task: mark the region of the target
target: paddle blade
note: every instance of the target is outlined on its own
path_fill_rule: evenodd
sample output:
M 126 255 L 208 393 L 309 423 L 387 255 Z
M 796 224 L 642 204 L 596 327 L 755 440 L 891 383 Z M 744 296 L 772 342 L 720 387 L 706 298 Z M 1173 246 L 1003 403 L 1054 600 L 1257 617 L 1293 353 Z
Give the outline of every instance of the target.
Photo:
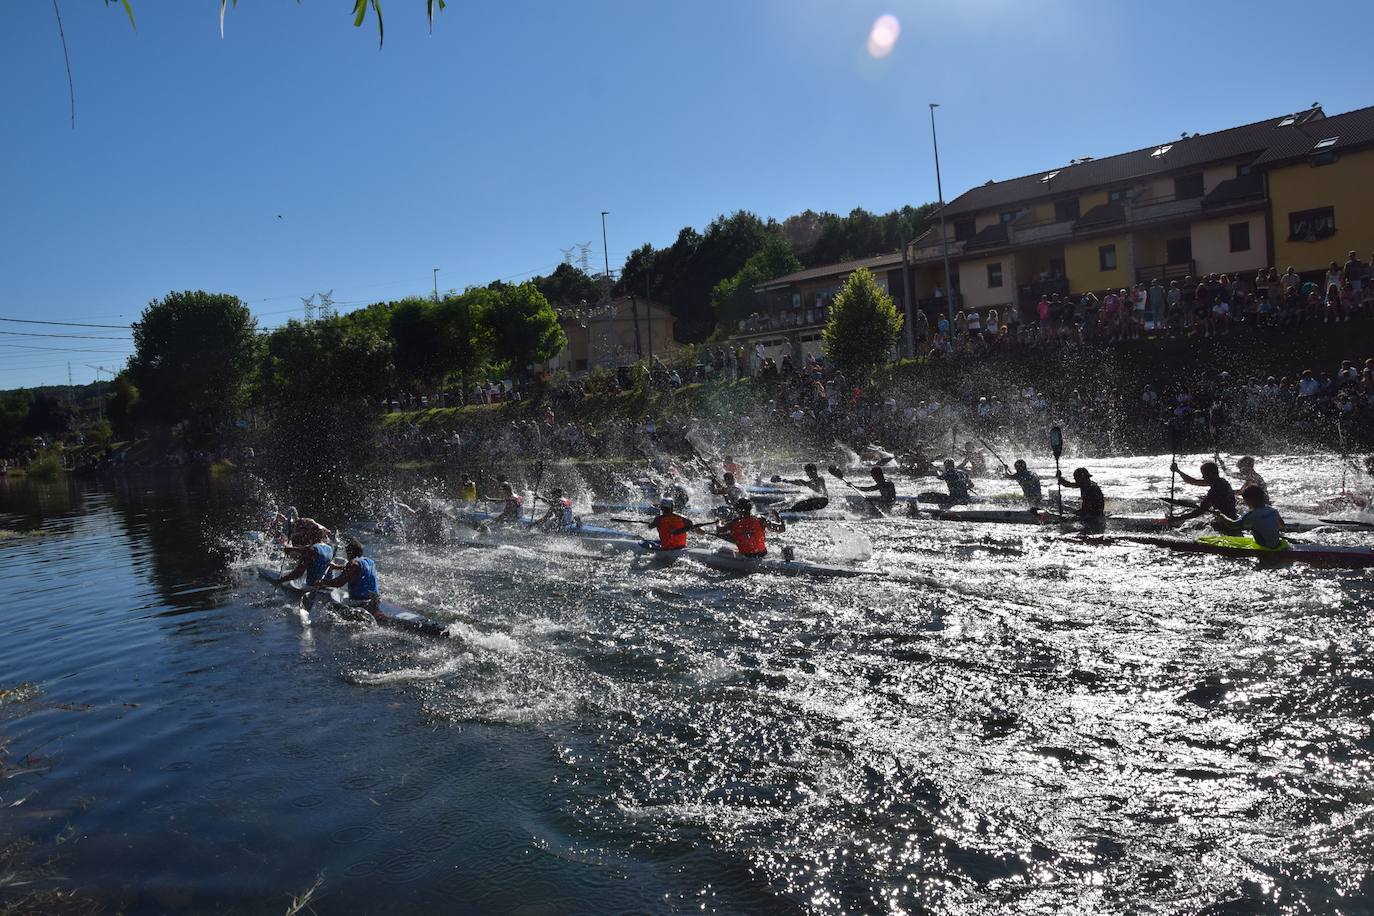
M 831 475 L 839 479 L 844 479 L 844 472 L 836 466 L 832 465 L 826 468 Z
M 1052 453 L 1057 461 L 1062 455 L 1063 447 L 1063 437 L 1061 429 L 1057 426 L 1053 426 L 1050 431 L 1050 444 Z
M 806 512 L 817 511 L 826 508 L 829 502 L 829 498 L 817 496 L 818 497 L 805 498 L 782 510 L 786 512 Z

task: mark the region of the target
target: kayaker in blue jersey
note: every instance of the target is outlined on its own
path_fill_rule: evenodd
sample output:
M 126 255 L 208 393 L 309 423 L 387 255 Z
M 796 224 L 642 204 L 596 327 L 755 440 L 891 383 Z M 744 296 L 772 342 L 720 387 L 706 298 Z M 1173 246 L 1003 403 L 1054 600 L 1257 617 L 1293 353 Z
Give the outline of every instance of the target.
M 1174 461 L 1171 465 L 1171 471 L 1176 472 L 1180 480 L 1190 485 L 1208 488 L 1208 492 L 1197 507 L 1181 514 L 1173 516 L 1171 520 L 1173 524 L 1200 516 L 1209 512 L 1217 512 L 1225 516 L 1233 517 L 1237 515 L 1236 495 L 1230 483 L 1222 476 L 1218 464 L 1212 460 L 1201 463 L 1200 469 L 1201 477 L 1195 478 L 1183 472 Z
M 304 546 L 327 541 L 332 533 L 329 529 L 311 518 L 299 516 L 295 507 L 288 507 L 284 515 L 288 521 L 287 532 L 290 541 L 297 546 Z
M 1080 507 L 1073 515 L 1085 521 L 1099 523 L 1105 519 L 1105 497 L 1099 485 L 1092 481 L 1090 472 L 1085 467 L 1078 467 L 1073 473 L 1073 480 L 1064 479 L 1061 475 L 1058 479 L 1061 486 L 1079 489 L 1081 496 Z
M 550 531 L 566 531 L 575 528 L 577 524 L 573 511 L 573 503 L 571 499 L 566 497 L 562 489 L 555 487 L 550 492 L 549 497 L 535 497 L 547 502 L 549 507 L 542 517 L 534 522 L 533 526 Z
M 1022 459 L 1017 459 L 1014 463 L 1014 470 L 1006 474 L 1006 478 L 1017 482 L 1021 487 L 1029 508 L 1033 510 L 1040 510 L 1043 501 L 1041 479 L 1028 469 L 1026 462 Z
M 1215 528 L 1225 534 L 1239 534 L 1250 530 L 1256 543 L 1265 548 L 1276 549 L 1282 545 L 1282 531 L 1284 523 L 1281 514 L 1269 504 L 1268 496 L 1262 488 L 1251 484 L 1247 484 L 1241 488 L 1240 497 L 1249 510 L 1238 518 L 1233 515 L 1218 512 L 1213 523 Z
M 283 548 L 289 554 L 295 554 L 298 558 L 294 567 L 275 580 L 275 584 L 280 585 L 290 582 L 304 575 L 307 587 L 316 585 L 327 575 L 335 550 L 327 543 L 314 543 L 307 545 L 300 545 Z
M 363 545 L 355 540 L 349 540 L 345 549 L 348 560 L 345 566 L 334 576 L 317 583 L 316 588 L 327 590 L 346 585 L 348 596 L 348 602 L 353 605 L 375 609 L 380 600 L 378 577 L 376 571 L 375 561 L 364 555 L 365 551 Z

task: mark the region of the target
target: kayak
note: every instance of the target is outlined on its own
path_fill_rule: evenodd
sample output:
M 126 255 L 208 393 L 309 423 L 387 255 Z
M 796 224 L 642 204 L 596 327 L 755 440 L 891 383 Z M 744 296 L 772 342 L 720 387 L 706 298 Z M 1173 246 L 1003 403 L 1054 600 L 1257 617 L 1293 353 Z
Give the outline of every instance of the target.
M 450 638 L 447 627 L 440 622 L 388 602 L 382 601 L 372 607 L 354 605 L 336 599 L 332 592 L 315 592 L 326 597 L 335 608 L 353 614 L 364 614 L 380 624 L 440 639 Z M 277 586 L 288 592 L 303 597 L 311 592 L 294 580 Z M 258 566 L 257 571 L 260 578 L 274 582 L 281 573 L 268 567 Z
M 771 555 L 760 557 L 747 557 L 726 546 L 715 549 L 701 548 L 686 548 L 675 550 L 664 550 L 655 542 L 644 540 L 639 543 L 639 551 L 658 562 L 673 563 L 680 559 L 687 559 L 714 570 L 742 574 L 769 573 L 773 574 L 822 578 L 851 578 L 869 574 L 870 572 L 853 567 L 832 565 Z
M 1299 563 L 1328 568 L 1374 568 L 1374 549 L 1366 546 L 1352 546 L 1281 542 L 1280 548 L 1265 548 L 1246 536 L 1208 535 L 1191 541 L 1178 538 L 1141 536 L 1115 539 L 1120 541 L 1150 545 L 1181 552 L 1210 554 L 1243 559 L 1258 559 L 1262 565 L 1294 564 Z

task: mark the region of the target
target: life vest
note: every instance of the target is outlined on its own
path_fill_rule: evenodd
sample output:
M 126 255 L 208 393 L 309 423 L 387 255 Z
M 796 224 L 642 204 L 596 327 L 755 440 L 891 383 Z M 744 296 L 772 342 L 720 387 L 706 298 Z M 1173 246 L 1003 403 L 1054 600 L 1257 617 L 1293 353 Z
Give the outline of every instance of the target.
M 460 500 L 467 502 L 476 502 L 478 498 L 478 491 L 475 483 L 463 485 L 460 491 Z
M 329 569 L 330 563 L 333 557 L 333 548 L 323 543 L 316 543 L 309 548 L 310 552 L 309 560 L 306 571 L 306 579 L 307 585 L 314 585 L 324 578 Z
M 566 529 L 574 527 L 573 503 L 571 499 L 565 497 L 559 500 L 557 513 L 555 519 L 557 526 L 562 529 Z
M 765 528 L 761 519 L 751 515 L 736 519 L 727 526 L 727 530 L 734 542 L 739 553 L 745 556 L 759 556 L 767 553 Z
M 690 524 L 689 520 L 675 513 L 663 513 L 655 521 L 655 526 L 659 536 L 659 543 L 661 548 L 667 550 L 681 549 L 687 547 L 687 533 L 686 529 Z
M 359 557 L 354 560 L 360 570 L 356 581 L 348 581 L 348 590 L 349 598 L 355 600 L 365 600 L 379 595 L 379 588 L 374 559 L 367 557 Z

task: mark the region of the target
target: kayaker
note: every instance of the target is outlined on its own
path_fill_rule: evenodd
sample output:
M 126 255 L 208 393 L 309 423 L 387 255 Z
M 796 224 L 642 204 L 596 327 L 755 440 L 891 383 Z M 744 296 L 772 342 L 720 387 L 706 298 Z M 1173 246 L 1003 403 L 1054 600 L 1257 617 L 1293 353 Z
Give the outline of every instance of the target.
M 962 470 L 968 471 L 971 476 L 982 476 L 986 474 L 987 468 L 986 459 L 982 452 L 976 450 L 974 442 L 965 442 L 963 459 L 958 466 Z
M 873 486 L 854 485 L 856 489 L 867 492 L 876 492 L 876 496 L 865 497 L 877 509 L 886 510 L 890 509 L 897 499 L 895 483 L 887 479 L 882 468 L 874 466 L 870 471 L 870 475 L 874 482 Z
M 333 576 L 317 583 L 316 588 L 326 590 L 346 585 L 348 595 L 348 603 L 354 606 L 375 610 L 380 601 L 379 584 L 374 560 L 364 555 L 365 551 L 363 545 L 358 541 L 350 539 L 345 546 L 347 564 Z
M 502 503 L 502 511 L 494 518 L 490 520 L 494 523 L 508 523 L 520 521 L 523 509 L 523 498 L 515 493 L 511 484 L 504 480 L 500 483 L 501 491 L 500 495 L 484 497 L 487 502 Z
M 287 507 L 286 516 L 290 521 L 289 534 L 292 543 L 300 546 L 318 543 L 328 540 L 332 534 L 330 530 L 312 518 L 306 517 L 300 517 L 294 507 Z
M 311 544 L 287 547 L 283 549 L 289 554 L 295 554 L 297 558 L 295 566 L 275 580 L 274 584 L 281 585 L 295 580 L 304 575 L 308 588 L 317 584 L 327 575 L 335 550 L 327 543 L 317 542 Z
M 1221 470 L 1233 479 L 1246 484 L 1257 486 L 1268 496 L 1268 491 L 1265 479 L 1254 469 L 1255 459 L 1247 454 L 1236 461 L 1236 473 L 1230 473 L 1225 466 L 1224 462 L 1220 463 Z
M 1217 512 L 1229 517 L 1235 517 L 1237 513 L 1236 495 L 1231 485 L 1221 474 L 1218 464 L 1213 461 L 1204 461 L 1200 467 L 1201 478 L 1192 477 L 1181 470 L 1175 461 L 1171 465 L 1171 471 L 1177 473 L 1180 480 L 1190 485 L 1209 488 L 1207 493 L 1196 508 L 1172 517 L 1172 524 L 1198 517 L 1208 512 Z
M 1263 489 L 1253 484 L 1245 484 L 1240 491 L 1240 498 L 1248 508 L 1247 512 L 1238 518 L 1224 513 L 1217 512 L 1213 525 L 1219 531 L 1226 534 L 1240 534 L 1249 530 L 1257 544 L 1268 549 L 1277 549 L 1283 544 L 1282 533 L 1284 522 L 1280 513 L 1269 502 L 1269 498 Z
M 655 528 L 658 534 L 658 550 L 677 550 L 687 547 L 687 535 L 693 524 L 691 520 L 676 512 L 676 506 L 673 499 L 664 497 L 660 502 L 658 514 L 645 527 Z
M 1013 470 L 1005 475 L 1007 479 L 1016 481 L 1021 487 L 1029 508 L 1033 510 L 1040 510 L 1043 501 L 1041 480 L 1037 475 L 1029 470 L 1025 460 L 1017 459 L 1014 463 Z
M 469 474 L 464 473 L 459 492 L 459 499 L 463 502 L 469 504 L 475 504 L 478 500 L 478 488 L 476 483 Z
M 1105 499 L 1101 488 L 1091 479 L 1092 475 L 1085 467 L 1079 467 L 1073 471 L 1073 481 L 1059 477 L 1058 481 L 1061 486 L 1079 489 L 1081 497 L 1080 508 L 1073 514 L 1078 518 L 1093 522 L 1101 522 L 1105 517 Z
M 766 530 L 781 532 L 786 530 L 786 524 L 779 518 L 754 516 L 753 511 L 753 502 L 747 498 L 742 498 L 734 504 L 735 515 L 731 520 L 718 522 L 717 533 L 731 540 L 739 554 L 746 557 L 761 557 L 767 555 Z
M 742 500 L 747 499 L 747 494 L 741 486 L 736 483 L 736 478 L 732 472 L 725 472 L 721 482 L 712 481 L 711 488 L 712 493 L 724 497 L 727 506 L 734 507 Z
M 817 495 L 827 496 L 827 485 L 825 479 L 819 474 L 817 465 L 813 463 L 807 463 L 804 467 L 805 479 L 785 479 L 778 476 L 771 478 L 771 483 L 783 483 L 807 488 Z
M 552 531 L 566 531 L 574 529 L 577 525 L 573 510 L 573 501 L 565 495 L 561 488 L 556 487 L 550 490 L 549 498 L 545 499 L 549 506 L 545 513 L 534 523 L 534 527 Z M 535 497 L 540 500 L 544 497 Z
M 442 543 L 444 539 L 444 518 L 432 499 L 425 498 L 421 501 L 415 511 L 414 540 L 420 543 L 430 545 L 437 545 Z
M 935 477 L 945 482 L 948 492 L 947 500 L 941 500 L 950 504 L 966 504 L 970 502 L 973 485 L 971 478 L 968 472 L 956 466 L 952 459 L 945 459 L 942 470 L 936 473 Z
M 732 455 L 725 455 L 722 464 L 722 470 L 726 476 L 731 476 L 737 479 L 744 477 L 744 468 L 739 464 L 735 460 Z

